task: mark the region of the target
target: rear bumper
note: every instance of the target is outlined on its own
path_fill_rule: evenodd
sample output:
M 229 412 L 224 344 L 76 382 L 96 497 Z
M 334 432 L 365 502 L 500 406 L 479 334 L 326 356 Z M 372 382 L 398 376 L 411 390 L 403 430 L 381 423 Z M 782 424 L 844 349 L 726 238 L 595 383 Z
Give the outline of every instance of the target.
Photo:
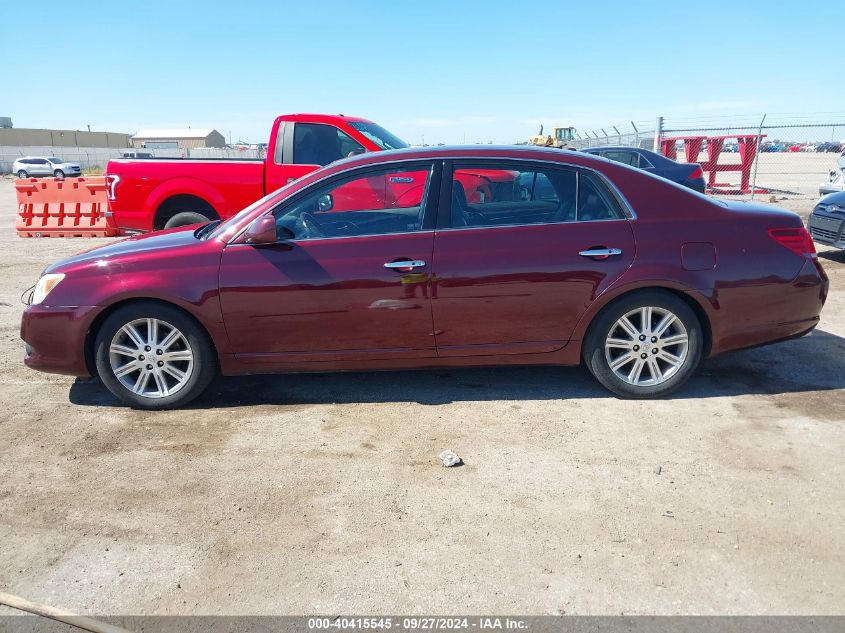
M 35 305 L 26 307 L 22 315 L 20 336 L 26 344 L 24 362 L 27 367 L 44 372 L 86 377 L 91 375 L 86 359 L 85 348 L 86 337 L 92 323 L 102 308 L 94 306 L 64 307 L 52 307 Z
M 711 356 L 724 352 L 760 346 L 804 335 L 810 332 L 818 325 L 822 308 L 827 298 L 829 287 L 829 280 L 821 265 L 817 259 L 807 259 L 798 275 L 788 284 L 782 284 L 765 312 L 769 316 L 769 320 L 746 324 L 721 335 L 718 341 L 714 341 L 714 347 Z

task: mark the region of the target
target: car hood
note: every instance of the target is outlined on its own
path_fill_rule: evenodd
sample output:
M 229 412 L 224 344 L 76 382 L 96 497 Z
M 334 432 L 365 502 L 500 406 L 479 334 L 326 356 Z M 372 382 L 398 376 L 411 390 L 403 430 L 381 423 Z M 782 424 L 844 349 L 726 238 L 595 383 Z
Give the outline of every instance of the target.
M 44 273 L 64 272 L 77 267 L 87 265 L 93 262 L 100 266 L 109 268 L 126 260 L 140 255 L 172 249 L 177 249 L 205 243 L 195 237 L 196 225 L 186 229 L 181 228 L 135 236 L 85 251 L 71 257 L 60 260 L 46 269 Z
M 836 205 L 845 208 L 845 191 L 828 194 L 823 197 L 818 201 L 817 205 Z

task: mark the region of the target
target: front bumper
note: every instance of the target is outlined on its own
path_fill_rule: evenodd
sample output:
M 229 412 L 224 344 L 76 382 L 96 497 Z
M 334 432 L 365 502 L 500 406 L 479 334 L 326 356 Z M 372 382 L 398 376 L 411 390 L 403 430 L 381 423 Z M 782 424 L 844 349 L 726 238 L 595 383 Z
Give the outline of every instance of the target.
M 86 377 L 91 375 L 86 358 L 86 337 L 92 323 L 103 308 L 92 306 L 64 307 L 56 306 L 31 305 L 25 309 L 22 316 L 20 336 L 26 344 L 24 362 L 27 367 L 44 372 Z
M 814 241 L 841 249 L 845 249 L 845 213 L 839 212 L 829 212 L 818 207 L 810 214 L 808 221 L 808 229 Z

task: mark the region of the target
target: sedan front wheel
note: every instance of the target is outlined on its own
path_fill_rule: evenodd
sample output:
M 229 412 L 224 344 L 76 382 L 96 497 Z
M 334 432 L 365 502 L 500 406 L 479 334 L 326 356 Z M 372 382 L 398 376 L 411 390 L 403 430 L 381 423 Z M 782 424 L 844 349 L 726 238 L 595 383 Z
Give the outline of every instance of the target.
M 630 295 L 612 304 L 601 313 L 592 327 L 585 343 L 584 360 L 591 372 L 606 388 L 620 396 L 631 398 L 647 398 L 663 396 L 675 390 L 688 380 L 700 363 L 703 347 L 702 328 L 694 311 L 680 298 L 665 291 L 646 291 Z
M 102 381 L 113 394 L 131 406 L 144 409 L 162 409 L 182 406 L 201 394 L 216 374 L 216 356 L 205 332 L 193 319 L 175 307 L 149 302 L 141 302 L 120 308 L 107 318 L 98 332 L 95 343 L 95 350 L 97 370 Z

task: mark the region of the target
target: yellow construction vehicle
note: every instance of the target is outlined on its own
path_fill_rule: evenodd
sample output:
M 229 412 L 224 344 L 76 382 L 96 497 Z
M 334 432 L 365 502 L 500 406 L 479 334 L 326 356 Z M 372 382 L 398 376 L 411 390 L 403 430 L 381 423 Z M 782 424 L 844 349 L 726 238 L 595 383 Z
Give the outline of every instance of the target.
M 541 125 L 538 135 L 531 136 L 528 141 L 529 145 L 552 147 L 563 148 L 571 146 L 572 142 L 575 137 L 576 128 L 572 127 L 557 127 L 553 128 L 554 134 L 543 135 L 543 126 Z

